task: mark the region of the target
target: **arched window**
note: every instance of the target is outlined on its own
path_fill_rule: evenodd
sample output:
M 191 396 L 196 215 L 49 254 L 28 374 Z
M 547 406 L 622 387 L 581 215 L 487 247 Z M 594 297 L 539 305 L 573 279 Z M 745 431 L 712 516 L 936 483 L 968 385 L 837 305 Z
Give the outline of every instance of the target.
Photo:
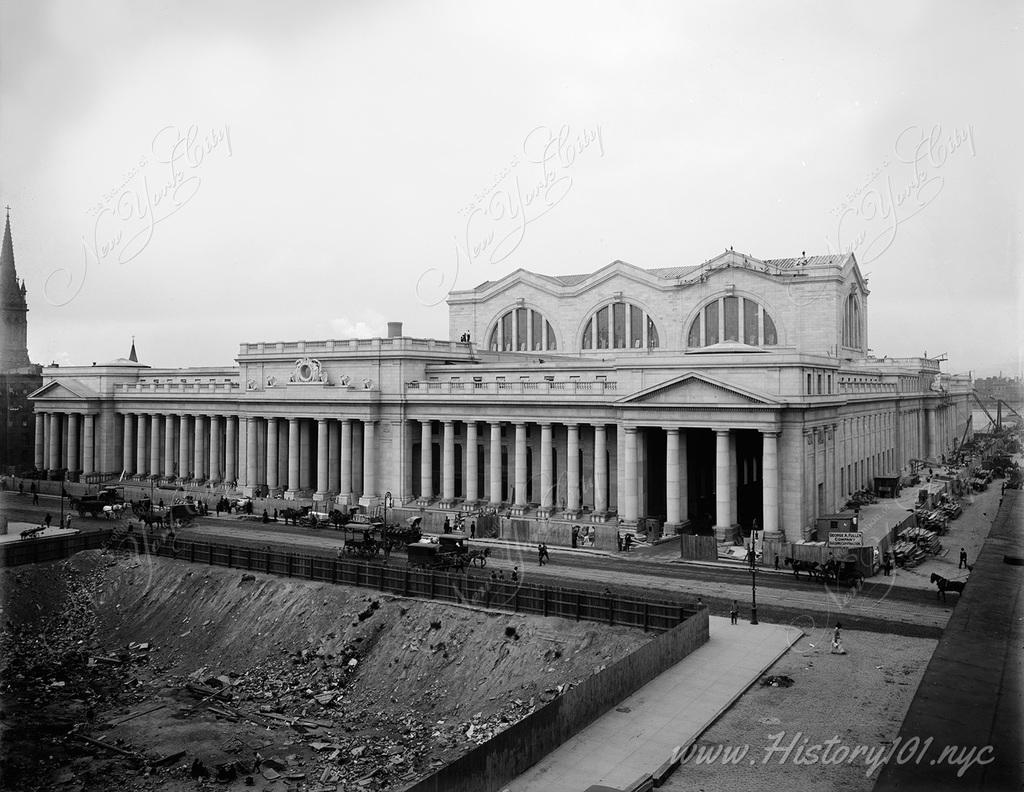
M 852 293 L 847 298 L 844 305 L 842 343 L 844 347 L 855 349 L 863 349 L 863 324 L 860 305 L 856 294 Z
M 742 296 L 724 295 L 703 306 L 692 322 L 687 334 L 687 346 L 691 348 L 711 346 L 724 341 L 740 343 L 750 346 L 774 346 L 778 344 L 776 327 L 769 313 L 756 301 Z
M 541 313 L 530 308 L 518 307 L 506 312 L 499 318 L 491 332 L 488 342 L 488 348 L 493 351 L 534 351 L 557 350 L 557 343 L 554 331 L 551 325 Z
M 655 323 L 640 307 L 628 302 L 618 301 L 601 307 L 589 318 L 584 327 L 580 347 L 585 350 L 592 349 L 657 348 L 659 344 L 659 336 Z

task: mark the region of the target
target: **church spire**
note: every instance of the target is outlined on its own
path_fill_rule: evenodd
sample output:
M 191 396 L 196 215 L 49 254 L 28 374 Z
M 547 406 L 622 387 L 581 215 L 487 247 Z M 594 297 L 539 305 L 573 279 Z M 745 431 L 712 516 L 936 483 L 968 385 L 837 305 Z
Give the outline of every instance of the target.
M 4 371 L 29 365 L 27 346 L 27 305 L 23 281 L 19 284 L 15 264 L 10 223 L 10 207 L 7 207 L 5 227 L 0 252 L 0 325 L 5 329 L 0 346 L 0 369 Z
M 24 297 L 24 293 L 18 281 L 15 263 L 10 223 L 10 207 L 7 207 L 6 220 L 2 243 L 0 250 L 0 304 L 5 308 L 22 309 L 27 308 Z
M 138 363 L 138 359 L 135 346 L 134 337 L 133 335 L 132 339 L 132 343 L 130 352 L 129 357 L 129 361 Z

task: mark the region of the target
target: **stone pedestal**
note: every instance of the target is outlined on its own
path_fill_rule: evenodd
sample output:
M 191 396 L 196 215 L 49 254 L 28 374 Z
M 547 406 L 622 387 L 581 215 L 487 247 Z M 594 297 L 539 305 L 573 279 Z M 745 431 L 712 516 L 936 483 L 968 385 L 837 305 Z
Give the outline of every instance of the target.
M 511 507 L 510 512 L 511 516 L 521 517 L 525 515 L 527 511 L 527 506 L 522 504 L 516 504 Z
M 477 511 L 479 504 L 475 501 L 467 501 L 469 500 L 461 502 L 460 509 L 463 512 L 473 512 Z
M 367 508 L 373 508 L 380 505 L 382 501 L 381 497 L 376 495 L 364 495 L 359 498 L 359 506 Z
M 284 500 L 289 501 L 293 501 L 297 499 L 298 495 L 298 491 L 289 489 L 284 492 L 283 495 Z M 251 490 L 251 487 L 247 487 L 246 490 Z
M 739 524 L 734 523 L 734 524 L 727 526 L 714 525 L 714 529 L 716 538 L 719 543 L 726 542 L 731 543 L 736 533 L 739 528 Z

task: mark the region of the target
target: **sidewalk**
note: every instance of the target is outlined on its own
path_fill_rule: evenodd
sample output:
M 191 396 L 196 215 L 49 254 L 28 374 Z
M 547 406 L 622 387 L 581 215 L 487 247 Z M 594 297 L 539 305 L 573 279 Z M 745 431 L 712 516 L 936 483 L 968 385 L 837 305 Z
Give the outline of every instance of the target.
M 803 634 L 796 628 L 762 624 L 756 626 L 742 622 L 734 627 L 726 618 L 710 617 L 710 641 L 590 725 L 503 789 L 509 792 L 578 792 L 598 783 L 622 788 L 665 763 L 677 746 L 686 747 L 720 716 L 752 684 Z

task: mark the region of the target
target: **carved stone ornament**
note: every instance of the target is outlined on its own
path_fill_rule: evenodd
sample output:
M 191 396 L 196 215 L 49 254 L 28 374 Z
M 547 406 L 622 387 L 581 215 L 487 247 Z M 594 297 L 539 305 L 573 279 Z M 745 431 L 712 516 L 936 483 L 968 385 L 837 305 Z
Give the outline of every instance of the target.
M 348 375 L 342 374 L 338 381 L 341 386 L 349 386 L 351 379 Z
M 323 369 L 320 361 L 312 358 L 302 358 L 296 361 L 294 370 L 289 378 L 289 382 L 296 383 L 328 383 L 327 373 Z
M 258 385 L 256 380 L 252 378 L 248 378 L 246 385 L 246 389 L 249 391 L 253 391 L 257 390 Z
M 272 388 L 276 386 L 277 380 L 275 376 L 271 375 L 266 378 L 266 387 Z

